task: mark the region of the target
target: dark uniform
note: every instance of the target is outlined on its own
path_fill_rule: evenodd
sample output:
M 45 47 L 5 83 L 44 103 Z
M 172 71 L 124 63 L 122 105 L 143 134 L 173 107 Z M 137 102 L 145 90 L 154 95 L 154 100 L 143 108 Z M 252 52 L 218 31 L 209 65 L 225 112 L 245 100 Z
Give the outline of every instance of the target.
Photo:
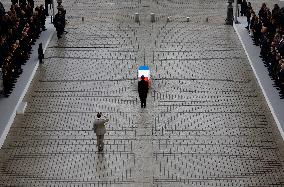
M 48 16 L 49 16 L 48 9 L 48 5 L 51 4 L 52 4 L 52 0 L 45 0 L 45 15 Z
M 62 34 L 63 34 L 65 27 L 65 11 L 59 11 L 55 16 L 54 20 L 53 21 L 55 27 L 57 32 L 57 36 L 59 40 L 60 39 Z
M 18 0 L 11 0 L 12 4 L 13 5 L 18 4 Z
M 38 53 L 38 58 L 40 63 L 42 63 L 42 59 L 44 59 L 44 55 L 42 45 L 42 43 L 39 44 Z
M 34 0 L 28 0 L 28 4 L 30 5 L 33 10 L 34 7 Z
M 25 6 L 27 3 L 27 1 L 25 0 L 19 0 L 20 7 L 21 6 Z
M 5 14 L 5 10 L 3 5 L 0 1 L 0 16 L 4 16 Z
M 138 82 L 138 90 L 139 96 L 141 103 L 141 108 L 146 107 L 146 102 L 149 86 L 148 88 L 148 83 L 149 82 L 145 81 L 145 78 L 142 74 L 141 79 L 142 80 Z

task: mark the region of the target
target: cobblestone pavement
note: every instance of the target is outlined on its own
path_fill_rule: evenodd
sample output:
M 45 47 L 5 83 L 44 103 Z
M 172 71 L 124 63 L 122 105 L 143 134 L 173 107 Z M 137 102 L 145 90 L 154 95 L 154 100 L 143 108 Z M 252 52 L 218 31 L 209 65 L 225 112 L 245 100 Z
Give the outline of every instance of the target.
M 0 186 L 81 186 L 148 187 L 222 187 L 253 187 L 284 186 L 283 159 L 279 134 L 261 94 L 241 45 L 232 27 L 223 25 L 226 13 L 224 0 L 182 0 L 154 1 L 126 0 L 120 1 L 100 0 L 71 0 L 64 3 L 68 13 L 67 33 L 60 41 L 54 36 L 45 55 L 47 59 L 39 69 L 32 86 L 25 99 L 29 103 L 25 115 L 18 115 L 0 152 Z M 148 98 L 147 108 L 141 110 L 137 92 L 137 67 L 143 64 L 149 65 L 152 73 L 153 83 Z M 110 119 L 104 153 L 97 153 L 95 134 L 90 130 L 97 111 L 105 113 Z M 134 12 L 140 12 L 140 23 L 134 23 Z M 157 22 L 150 23 L 150 12 L 156 13 Z M 166 22 L 167 16 L 171 16 L 171 22 Z M 187 15 L 191 19 L 186 22 Z

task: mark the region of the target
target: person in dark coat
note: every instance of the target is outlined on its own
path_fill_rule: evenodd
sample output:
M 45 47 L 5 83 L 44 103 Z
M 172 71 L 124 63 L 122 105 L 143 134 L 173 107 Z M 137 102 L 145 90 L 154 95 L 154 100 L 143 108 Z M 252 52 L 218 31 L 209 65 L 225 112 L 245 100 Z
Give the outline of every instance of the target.
M 138 83 L 138 90 L 139 96 L 141 103 L 141 108 L 146 107 L 146 101 L 149 88 L 148 86 L 148 82 L 144 80 L 146 79 L 145 78 L 142 74 L 141 79 Z
M 46 16 L 49 16 L 48 9 L 48 5 L 51 4 L 52 4 L 52 0 L 45 0 L 45 12 Z
M 42 63 L 42 59 L 44 59 L 44 55 L 42 46 L 42 42 L 41 44 L 40 42 L 38 50 L 38 55 L 39 63 Z
M 65 11 L 61 11 L 61 9 L 55 16 L 53 22 L 54 25 L 56 29 L 57 33 L 58 40 L 59 39 L 60 39 L 62 34 L 63 34 L 65 27 Z
M 250 30 L 251 18 L 252 9 L 251 4 L 252 3 L 248 2 L 246 7 L 246 11 L 245 15 L 247 18 L 247 24 L 248 24 L 246 28 L 249 30 Z
M 280 22 L 280 8 L 278 4 L 275 4 L 273 9 L 272 12 L 272 18 L 276 23 L 277 24 L 281 23 Z
M 0 15 L 1 17 L 5 15 L 5 9 L 2 3 L 0 1 Z M 0 17 L 0 19 L 1 19 L 1 18 Z
M 27 1 L 25 0 L 19 0 L 19 3 L 21 7 L 26 5 L 27 3 Z
M 19 3 L 18 0 L 11 0 L 12 5 L 18 4 Z
M 284 56 L 284 36 L 283 34 L 278 44 L 277 45 L 277 49 L 281 56 Z
M 39 9 L 39 18 L 40 26 L 42 29 L 42 31 L 45 31 L 46 30 L 45 26 L 46 16 L 44 13 L 45 10 L 42 4 Z
M 260 21 L 264 21 L 262 20 L 267 18 L 267 7 L 265 3 L 263 3 L 260 10 L 259 9 L 259 13 L 258 13 Z
M 239 16 L 240 12 L 240 7 L 242 3 L 242 0 L 237 0 L 237 12 L 238 16 L 237 14 L 238 18 L 240 15 Z
M 279 81 L 283 84 L 284 82 L 284 63 L 282 63 L 280 67 L 281 68 L 278 74 Z
M 27 0 L 29 5 L 30 5 L 33 10 L 34 7 L 34 0 Z
M 262 24 L 259 19 L 260 18 L 256 17 L 254 23 L 254 28 L 253 26 L 254 32 L 253 30 L 254 34 L 254 36 L 253 34 L 255 45 L 256 45 L 258 46 L 260 41 L 261 35 Z
M 241 6 L 241 16 L 246 16 L 247 10 L 247 4 L 246 0 L 243 0 Z

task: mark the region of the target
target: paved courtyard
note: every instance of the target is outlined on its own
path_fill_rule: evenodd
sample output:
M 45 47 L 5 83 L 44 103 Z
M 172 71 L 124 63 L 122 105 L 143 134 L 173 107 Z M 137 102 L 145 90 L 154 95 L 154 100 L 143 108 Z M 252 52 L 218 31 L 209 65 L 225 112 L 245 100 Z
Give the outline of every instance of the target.
M 25 99 L 28 103 L 28 107 L 24 115 L 17 115 L 0 153 L 0 186 L 65 186 L 164 187 L 277 187 L 284 187 L 283 146 L 279 133 L 259 88 L 240 42 L 232 27 L 224 25 L 226 0 L 167 0 L 125 0 L 121 1 L 103 0 L 71 0 L 63 3 L 67 11 L 67 34 L 58 41 L 55 34 L 45 54 L 46 59 L 40 67 Z M 137 91 L 137 67 L 144 64 L 150 66 L 153 82 L 148 98 L 146 109 L 141 109 Z M 110 118 L 105 139 L 105 153 L 97 153 L 95 134 L 91 129 L 96 114 L 99 110 Z M 134 23 L 134 12 L 140 12 L 140 23 Z M 150 12 L 156 13 L 156 22 L 150 23 Z M 256 0 L 252 4 L 261 6 Z M 170 15 L 170 22 L 165 22 Z M 186 22 L 187 15 L 191 19 Z

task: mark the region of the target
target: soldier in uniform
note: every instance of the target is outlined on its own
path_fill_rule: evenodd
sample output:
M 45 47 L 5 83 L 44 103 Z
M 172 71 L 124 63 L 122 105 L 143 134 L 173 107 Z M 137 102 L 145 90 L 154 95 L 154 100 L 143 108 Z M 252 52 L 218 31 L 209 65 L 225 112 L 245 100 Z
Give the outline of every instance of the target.
M 4 95 L 4 91 L 3 82 L 3 77 L 1 65 L 0 66 L 0 97 Z
M 0 1 L 0 19 L 1 21 L 1 17 L 5 15 L 5 9 L 2 3 Z
M 27 4 L 26 0 L 19 0 L 20 7 L 21 6 L 25 6 Z
M 20 75 L 22 71 L 21 70 L 22 61 L 21 56 L 21 52 L 19 48 L 19 42 L 17 39 L 16 42 L 13 44 L 12 44 L 10 52 L 13 54 L 12 60 L 14 67 L 14 71 L 13 73 L 15 78 L 20 76 L 18 75 Z
M 12 4 L 13 5 L 18 4 L 18 0 L 11 0 Z
M 5 59 L 3 65 L 3 79 L 4 93 L 7 98 L 11 92 L 11 91 L 13 87 L 14 81 L 13 74 L 14 70 L 14 66 L 12 62 L 12 58 L 9 53 L 8 55 Z
M 39 45 L 38 51 L 38 55 L 39 63 L 40 63 L 44 62 L 42 61 L 44 58 L 44 56 L 42 44 L 41 42 Z
M 45 27 L 46 15 L 44 14 L 45 10 L 42 4 L 40 7 L 39 15 L 40 27 L 42 30 L 43 31 L 47 30 L 46 29 Z
M 55 28 L 56 28 L 57 34 L 58 39 L 60 39 L 62 34 L 63 34 L 65 26 L 65 16 L 63 11 L 61 10 L 59 10 L 57 14 L 55 16 L 54 20 L 53 20 Z
M 48 9 L 48 5 L 51 4 L 52 4 L 52 0 L 45 0 L 45 15 L 48 16 L 49 16 Z
M 34 0 L 28 0 L 28 4 L 32 7 L 33 10 L 34 7 Z

